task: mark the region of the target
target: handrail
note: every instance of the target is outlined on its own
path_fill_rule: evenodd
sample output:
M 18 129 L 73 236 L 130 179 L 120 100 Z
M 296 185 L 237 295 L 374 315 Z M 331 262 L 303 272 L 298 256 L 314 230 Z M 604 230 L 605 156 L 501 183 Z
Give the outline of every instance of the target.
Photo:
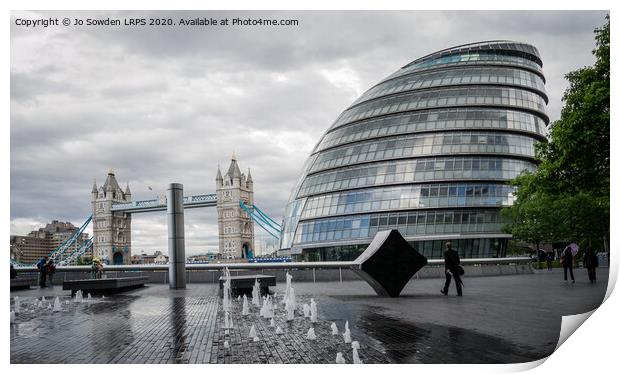
M 357 267 L 355 261 L 327 261 L 325 262 L 285 262 L 263 263 L 221 263 L 199 264 L 186 264 L 186 270 L 196 271 L 197 270 L 222 270 L 225 268 L 232 270 L 254 270 L 277 269 L 335 269 Z M 529 264 L 532 260 L 528 257 L 512 257 L 508 258 L 487 258 L 461 259 L 461 264 L 466 265 L 484 265 L 517 264 Z M 151 265 L 139 264 L 133 265 L 105 265 L 103 271 L 168 271 L 170 265 L 156 264 Z M 87 271 L 91 271 L 91 266 L 85 265 L 78 266 L 57 266 L 56 271 L 76 272 Z M 427 264 L 432 266 L 443 265 L 444 259 L 430 259 Z M 30 272 L 37 269 L 34 266 L 30 267 L 21 267 L 15 269 L 19 272 Z

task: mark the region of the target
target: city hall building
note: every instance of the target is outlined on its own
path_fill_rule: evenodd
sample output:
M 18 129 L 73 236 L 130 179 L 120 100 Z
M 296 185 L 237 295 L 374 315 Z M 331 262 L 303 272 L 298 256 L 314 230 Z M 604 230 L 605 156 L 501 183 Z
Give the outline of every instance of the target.
M 463 258 L 505 256 L 509 235 L 502 231 L 503 221 L 500 210 L 513 203 L 513 187 L 507 183 L 525 170 L 536 169 L 534 150 L 536 142 L 546 141 L 548 118 L 545 109 L 548 100 L 540 55 L 534 46 L 508 41 L 488 41 L 459 46 L 433 53 L 411 62 L 368 90 L 340 115 L 315 146 L 292 193 L 286 209 L 280 253 L 303 261 L 352 260 L 364 250 L 379 230 L 396 229 L 419 251 L 428 258 L 441 258 L 446 240 L 452 241 Z

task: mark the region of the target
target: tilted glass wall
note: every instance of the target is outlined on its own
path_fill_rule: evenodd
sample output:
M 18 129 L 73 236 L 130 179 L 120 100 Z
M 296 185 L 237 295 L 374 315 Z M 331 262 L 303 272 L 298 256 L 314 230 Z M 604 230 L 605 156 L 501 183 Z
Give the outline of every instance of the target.
M 361 103 L 342 113 L 331 128 L 335 128 L 342 125 L 374 116 L 407 111 L 441 107 L 466 106 L 515 107 L 532 112 L 548 120 L 545 113 L 545 99 L 539 94 L 521 89 L 490 86 L 483 87 L 479 86 L 472 86 L 468 87 L 456 88 L 429 89 L 418 91 L 401 93 Z
M 545 123 L 541 118 L 528 113 L 502 109 L 474 108 L 452 108 L 450 109 L 433 110 L 385 116 L 357 122 L 337 129 L 325 135 L 317 146 L 316 151 L 320 151 L 340 145 L 374 138 L 404 134 L 467 129 L 486 130 L 491 129 L 535 134 L 543 141 L 548 134 Z
M 513 179 L 525 170 L 531 171 L 535 170 L 535 164 L 529 161 L 496 157 L 463 156 L 465 157 L 435 157 L 393 161 L 360 165 L 317 173 L 307 177 L 304 181 L 297 196 L 306 196 L 340 190 L 366 187 L 429 181 L 466 180 L 478 180 L 501 181 Z
M 370 100 L 379 97 L 412 90 L 417 89 L 447 86 L 476 85 L 480 84 L 517 86 L 523 88 L 539 93 L 546 99 L 545 86 L 541 76 L 535 73 L 527 71 L 508 68 L 468 67 L 466 68 L 456 68 L 444 70 L 435 70 L 422 73 L 405 75 L 388 81 L 369 90 L 353 103 L 354 106 L 361 102 Z
M 368 90 L 338 117 L 315 147 L 293 191 L 287 208 L 281 247 L 300 259 L 330 260 L 349 258 L 360 253 L 379 230 L 398 229 L 403 236 L 427 257 L 440 258 L 445 240 L 452 240 L 464 257 L 495 257 L 505 253 L 506 234 L 502 232 L 501 208 L 513 204 L 513 188 L 507 183 L 524 171 L 535 171 L 534 149 L 537 142 L 546 141 L 548 118 L 545 111 L 547 100 L 541 59 L 535 47 L 526 44 L 506 41 L 491 41 L 454 47 L 425 56 L 407 65 Z
M 483 132 L 469 132 L 457 133 L 450 132 L 446 133 L 439 133 L 407 135 L 379 139 L 374 141 L 362 142 L 331 149 L 321 153 L 310 169 L 311 173 L 327 169 L 348 165 L 373 161 L 381 161 L 389 159 L 406 158 L 448 154 L 454 155 L 459 154 L 507 154 L 529 158 L 534 161 L 534 146 L 537 140 L 529 136 Z
M 412 246 L 423 255 L 428 258 L 435 259 L 443 257 L 443 252 L 447 241 L 451 242 L 453 247 L 458 249 L 462 257 L 467 258 L 474 258 L 505 257 L 507 248 L 507 238 L 474 238 L 472 239 L 450 239 L 424 240 L 408 241 Z M 296 261 L 353 261 L 367 248 L 368 244 L 347 244 L 343 245 L 334 245 L 322 247 L 306 248 L 300 254 L 294 255 Z

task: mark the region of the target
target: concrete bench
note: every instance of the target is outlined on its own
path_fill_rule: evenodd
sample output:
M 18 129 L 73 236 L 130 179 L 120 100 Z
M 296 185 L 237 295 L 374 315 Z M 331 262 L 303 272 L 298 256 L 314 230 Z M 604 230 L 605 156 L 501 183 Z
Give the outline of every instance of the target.
M 31 285 L 32 286 L 36 285 L 39 278 L 35 277 L 15 277 L 17 278 L 10 279 L 10 290 L 29 289 Z
M 269 292 L 268 286 L 276 286 L 276 276 L 257 274 L 255 275 L 231 276 L 231 290 L 233 295 L 242 294 L 251 295 L 255 282 L 258 281 L 260 288 L 261 294 L 268 294 Z M 220 295 L 223 291 L 225 277 L 221 276 L 219 279 Z
M 71 280 L 63 281 L 63 290 L 71 290 L 72 296 L 80 289 L 85 296 L 86 293 L 97 294 L 105 294 L 122 292 L 144 286 L 149 280 L 149 276 L 140 276 L 136 277 L 105 278 L 97 279 L 93 279 Z

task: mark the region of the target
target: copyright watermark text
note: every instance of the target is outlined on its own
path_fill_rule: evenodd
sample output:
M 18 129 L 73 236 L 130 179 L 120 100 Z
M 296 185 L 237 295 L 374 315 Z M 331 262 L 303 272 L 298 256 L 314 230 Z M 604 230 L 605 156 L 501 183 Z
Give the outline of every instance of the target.
M 200 27 L 253 26 L 299 26 L 299 19 L 274 19 L 252 18 L 248 17 L 240 18 L 233 17 L 221 18 L 199 17 L 193 18 L 93 18 L 50 17 L 37 19 L 15 18 L 15 25 L 27 28 L 67 27 L 117 27 L 128 26 L 126 27 L 171 26 Z

